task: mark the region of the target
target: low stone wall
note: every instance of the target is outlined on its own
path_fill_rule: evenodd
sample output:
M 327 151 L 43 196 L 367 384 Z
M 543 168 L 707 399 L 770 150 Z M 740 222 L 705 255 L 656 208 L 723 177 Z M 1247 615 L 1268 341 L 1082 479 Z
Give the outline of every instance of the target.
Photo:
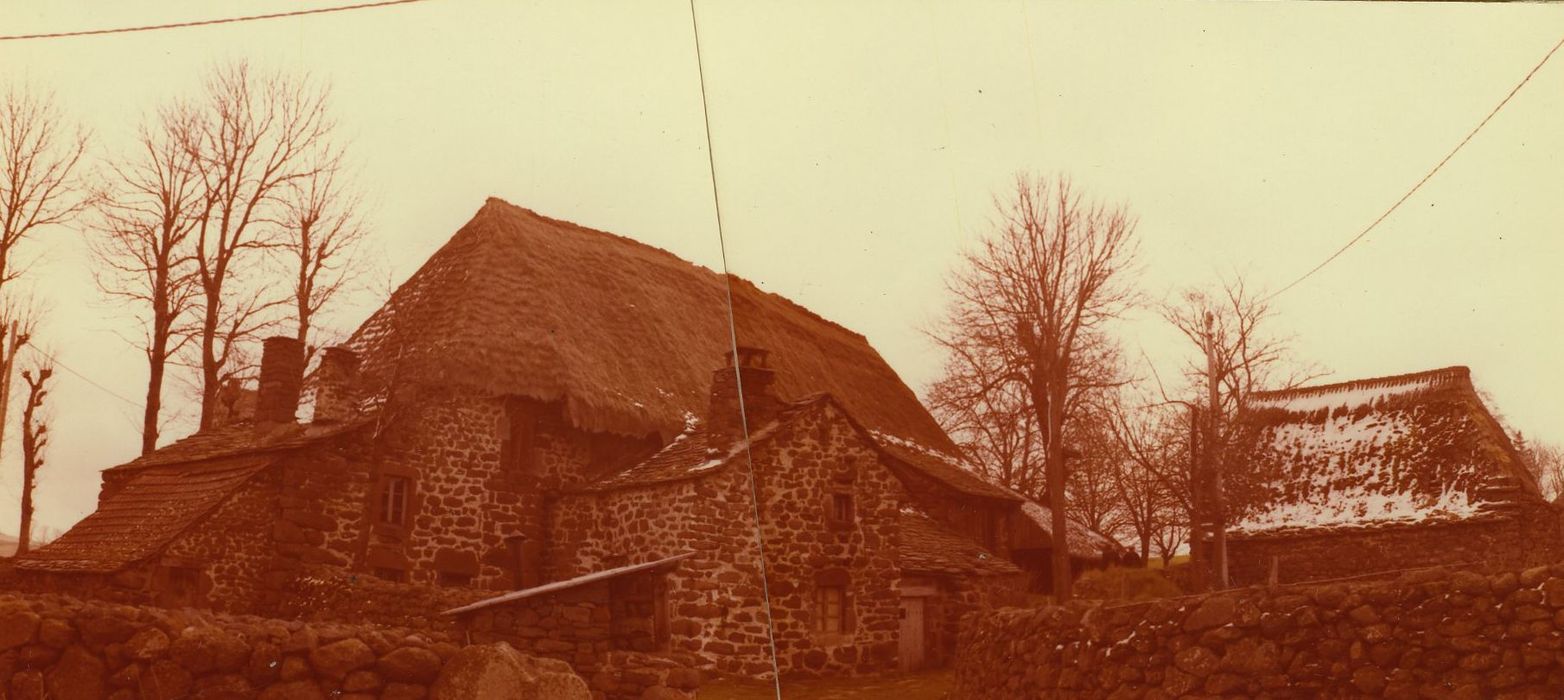
M 1564 564 L 1496 574 L 1434 569 L 1407 572 L 1394 579 L 1249 589 L 1108 608 L 1082 605 L 972 613 L 963 620 L 955 665 L 957 698 L 1164 698 L 1205 696 L 1297 698 L 1338 697 L 1435 698 L 1550 698 L 1564 695 Z
M 373 700 L 465 699 L 476 683 L 504 681 L 514 688 L 518 677 L 540 690 L 520 697 L 589 697 L 584 681 L 556 661 L 532 659 L 503 647 L 460 646 L 444 634 L 365 625 L 321 624 L 194 611 L 131 606 L 57 596 L 0 592 L 0 697 L 21 700 L 93 700 L 257 698 L 261 700 Z
M 1235 585 L 1257 585 L 1267 583 L 1273 558 L 1277 563 L 1278 583 L 1290 583 L 1339 578 L 1377 570 L 1381 571 L 1478 562 L 1504 569 L 1518 569 L 1559 560 L 1556 512 L 1550 507 L 1525 508 L 1512 515 L 1439 523 L 1396 524 L 1337 530 L 1313 530 L 1257 536 L 1230 535 L 1230 575 Z

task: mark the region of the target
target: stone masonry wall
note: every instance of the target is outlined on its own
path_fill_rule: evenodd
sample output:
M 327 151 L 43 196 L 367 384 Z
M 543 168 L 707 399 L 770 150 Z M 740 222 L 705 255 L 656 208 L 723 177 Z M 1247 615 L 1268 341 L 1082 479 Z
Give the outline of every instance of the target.
M 1433 568 L 1406 572 L 1393 579 L 1257 588 L 1108 608 L 1077 607 L 1003 610 L 969 615 L 963 622 L 956 663 L 956 698 L 1168 698 L 1181 697 L 1360 698 L 1553 698 L 1564 694 L 1564 564 L 1493 574 Z
M 1377 571 L 1389 571 L 1420 567 L 1485 562 L 1504 568 L 1520 568 L 1554 560 L 1551 544 L 1558 538 L 1524 532 L 1521 517 L 1496 517 L 1488 519 L 1386 526 L 1330 532 L 1315 531 L 1260 537 L 1229 537 L 1230 573 L 1235 586 L 1267 583 L 1272 559 L 1276 558 L 1279 583 L 1287 583 L 1338 578 Z
M 448 659 L 459 652 L 457 644 L 436 635 L 360 625 L 317 625 L 195 611 L 137 607 L 101 602 L 85 602 L 60 596 L 0 593 L 0 695 L 18 700 L 90 700 L 254 698 L 265 700 L 317 698 L 416 700 L 426 697 Z
M 762 502 L 760 510 L 778 663 L 784 673 L 838 675 L 893 670 L 897 663 L 900 604 L 897 552 L 900 484 L 845 416 L 833 403 L 826 402 L 788 422 L 753 451 Z M 815 596 L 818 586 L 842 581 L 845 576 L 848 629 L 842 634 L 817 632 Z M 853 515 L 850 523 L 832 523 L 829 498 L 835 493 L 851 497 Z

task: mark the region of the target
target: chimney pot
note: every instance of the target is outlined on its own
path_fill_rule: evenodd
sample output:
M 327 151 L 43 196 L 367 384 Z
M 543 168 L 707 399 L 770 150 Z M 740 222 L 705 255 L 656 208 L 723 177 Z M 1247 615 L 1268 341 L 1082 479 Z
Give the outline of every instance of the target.
M 295 337 L 275 336 L 264 339 L 255 418 L 257 423 L 295 423 L 302 384 L 304 358 L 303 345 Z
M 724 366 L 714 372 L 706 421 L 708 428 L 715 434 L 731 438 L 742 437 L 746 420 L 751 430 L 769 420 L 782 403 L 773 390 L 774 372 L 769 366 L 769 352 L 763 349 L 747 346 L 738 346 L 725 357 Z M 740 405 L 742 391 L 742 410 Z

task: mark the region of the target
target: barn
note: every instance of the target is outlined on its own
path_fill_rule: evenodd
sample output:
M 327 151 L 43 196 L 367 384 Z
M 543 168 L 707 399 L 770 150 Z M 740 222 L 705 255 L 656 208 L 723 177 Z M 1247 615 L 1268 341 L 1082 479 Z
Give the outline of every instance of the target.
M 1560 510 L 1546 501 L 1515 447 L 1474 386 L 1468 368 L 1459 366 L 1414 373 L 1254 394 L 1247 401 L 1227 459 L 1230 575 L 1235 585 L 1329 579 L 1389 570 L 1448 564 L 1514 568 L 1557 560 L 1560 554 Z

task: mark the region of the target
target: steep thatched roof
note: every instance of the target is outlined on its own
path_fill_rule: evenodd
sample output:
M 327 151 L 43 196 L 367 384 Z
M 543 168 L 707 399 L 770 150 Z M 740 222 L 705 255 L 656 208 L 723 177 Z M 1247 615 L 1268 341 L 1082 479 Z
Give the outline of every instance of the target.
M 583 429 L 637 435 L 655 431 L 670 437 L 683 429 L 685 413 L 703 413 L 713 372 L 730 350 L 734 331 L 740 344 L 770 349 L 782 397 L 799 397 L 818 392 L 831 392 L 869 427 L 941 449 L 951 449 L 950 441 L 910 390 L 863 337 L 738 277 L 721 275 L 635 240 L 562 222 L 492 198 L 356 332 L 350 344 L 361 353 L 367 375 L 509 395 L 562 401 L 567 418 Z
M 1254 393 L 1249 399 L 1230 454 L 1229 482 L 1237 515 L 1232 530 L 1242 534 L 1454 520 L 1486 515 L 1518 499 L 1540 499 L 1537 487 L 1505 433 L 1476 392 L 1466 367 L 1451 368 L 1282 391 Z

